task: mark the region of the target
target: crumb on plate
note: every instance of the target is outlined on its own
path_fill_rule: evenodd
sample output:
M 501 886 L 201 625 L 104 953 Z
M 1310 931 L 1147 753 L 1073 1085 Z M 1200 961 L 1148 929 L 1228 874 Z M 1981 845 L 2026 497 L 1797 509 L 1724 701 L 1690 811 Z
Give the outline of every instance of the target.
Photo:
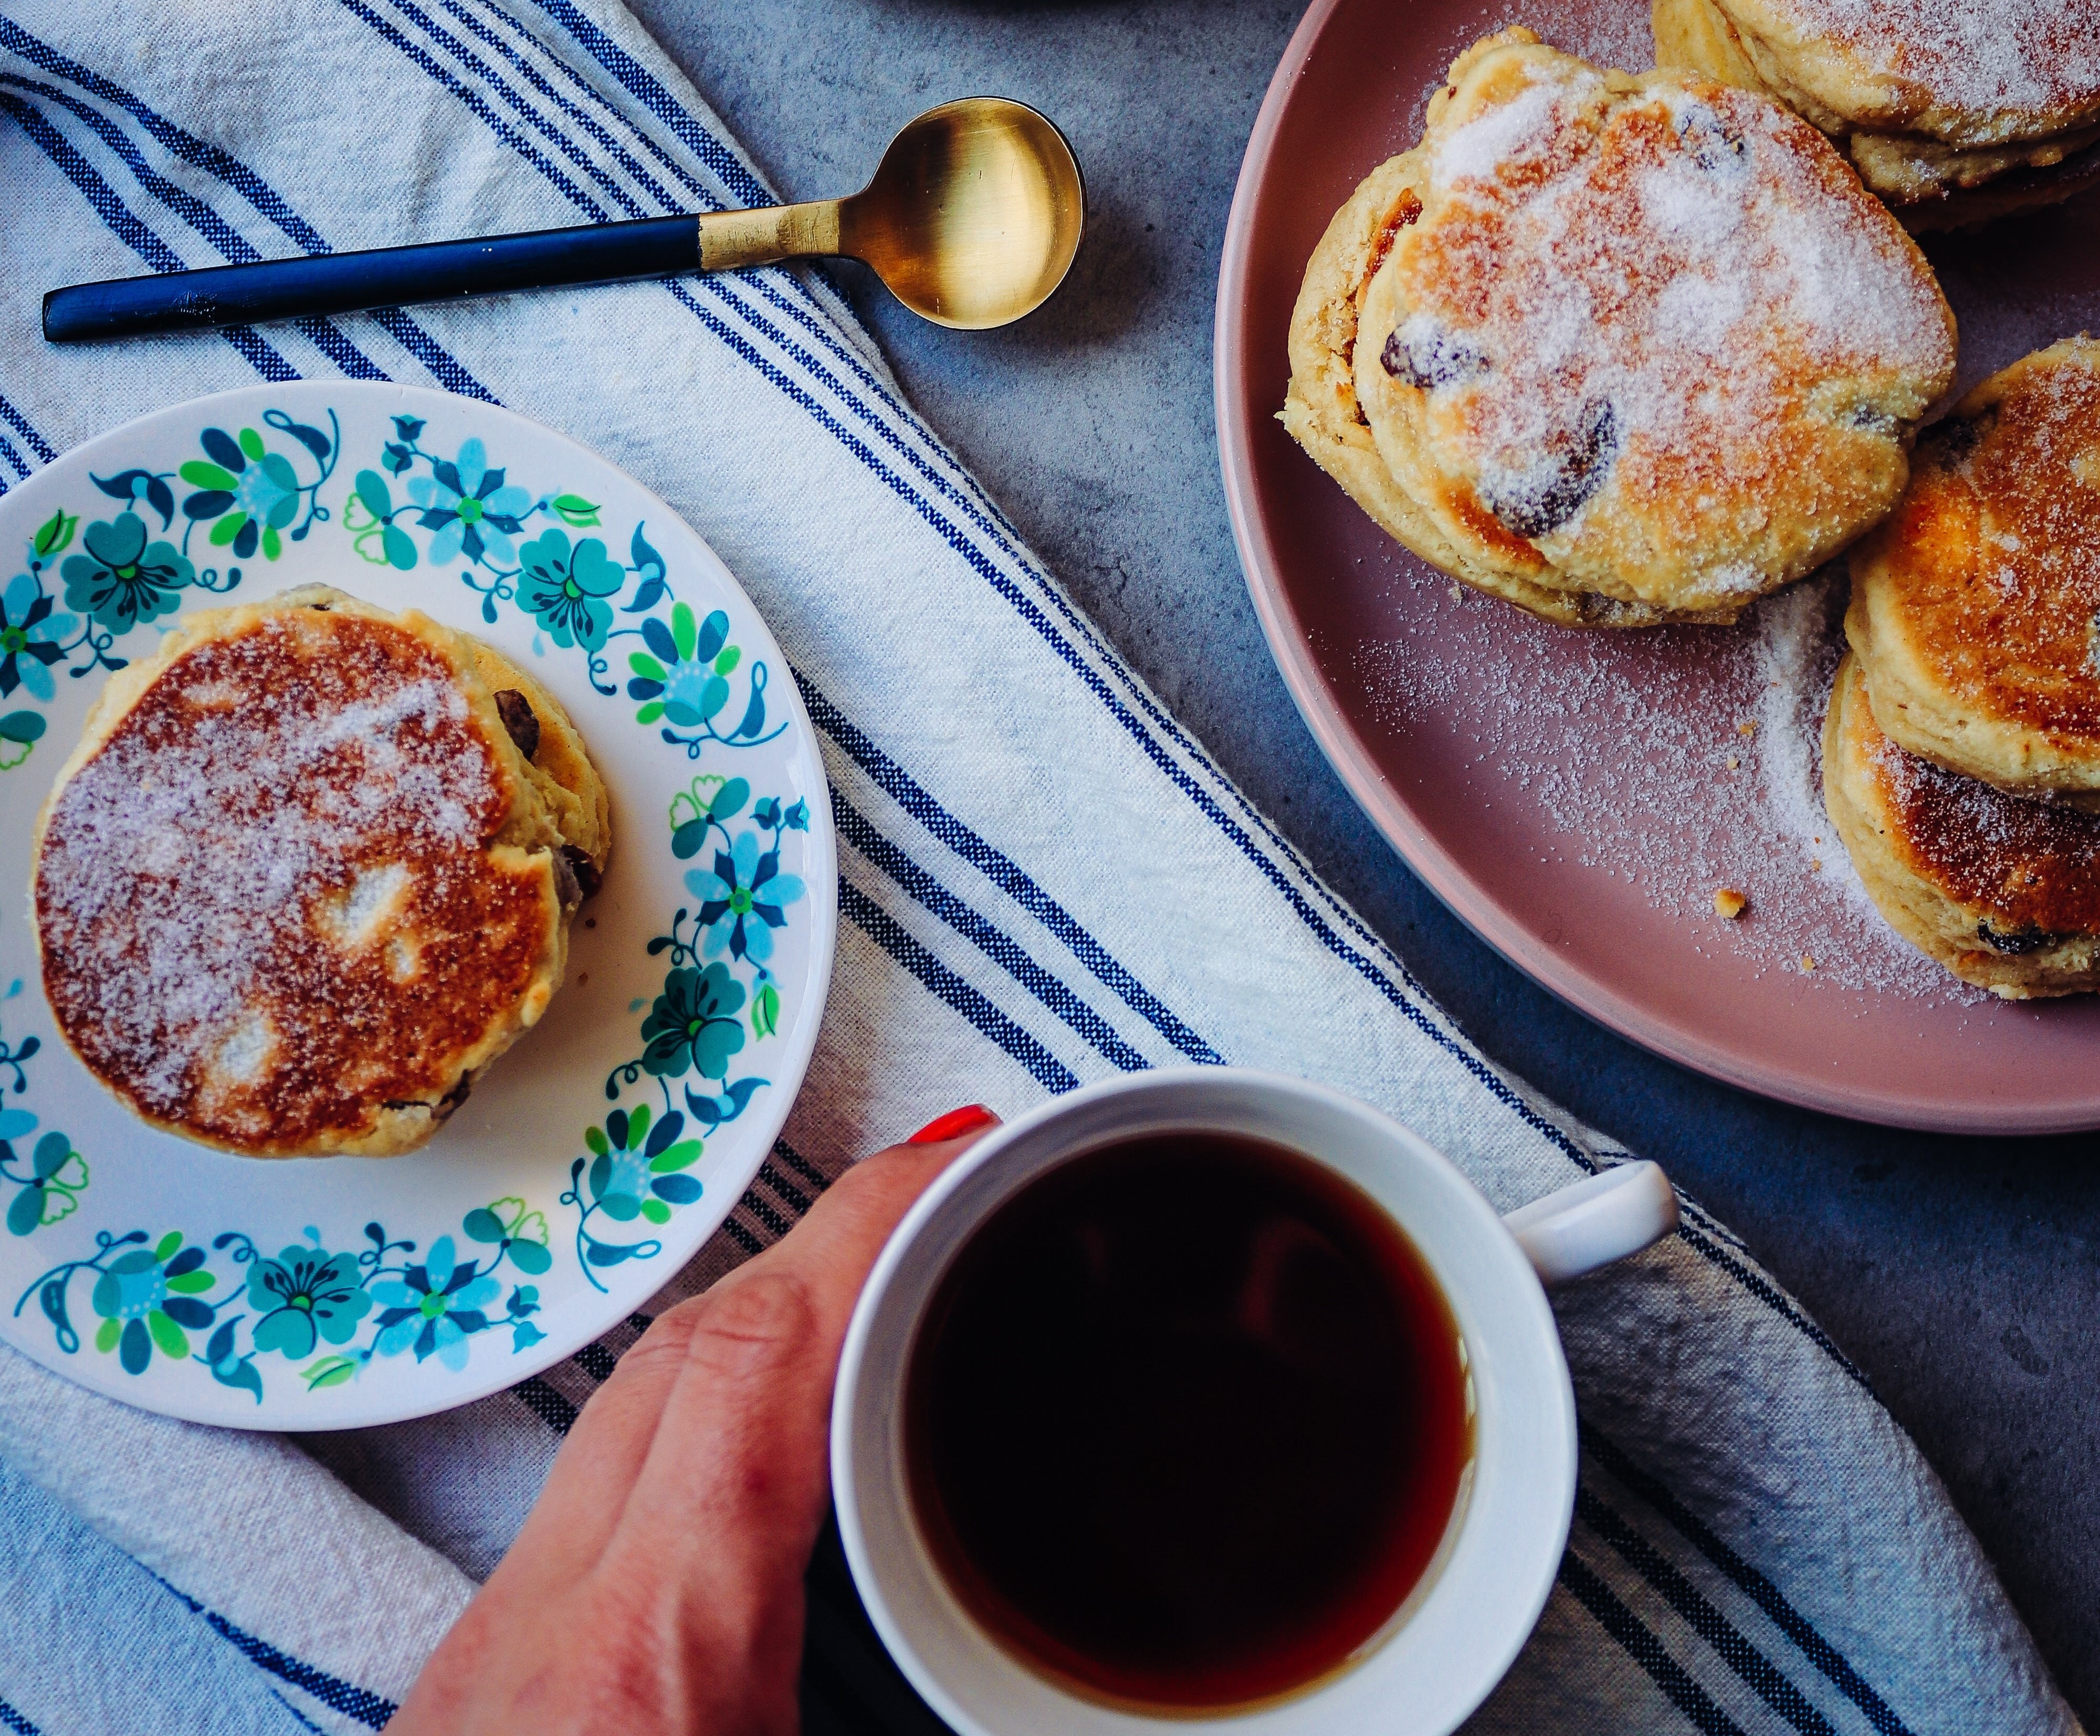
M 1725 920 L 1734 921 L 1740 916 L 1747 907 L 1749 901 L 1745 894 L 1736 889 L 1724 887 L 1716 890 L 1713 896 L 1713 905 L 1716 914 Z

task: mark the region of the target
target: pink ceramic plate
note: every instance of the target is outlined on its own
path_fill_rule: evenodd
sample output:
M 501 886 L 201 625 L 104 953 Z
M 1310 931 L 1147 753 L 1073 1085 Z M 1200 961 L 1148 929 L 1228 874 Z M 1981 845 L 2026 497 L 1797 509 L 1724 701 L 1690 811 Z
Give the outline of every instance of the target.
M 1218 422 L 1227 498 L 1253 599 L 1285 679 L 1326 754 L 1409 865 L 1470 924 L 1529 974 L 1612 1029 L 1676 1060 L 1744 1088 L 1847 1117 L 1946 1131 L 2041 1133 L 2100 1127 L 2100 998 L 2014 1006 L 1966 991 L 1894 937 L 1872 912 L 1820 809 L 1815 738 L 1829 685 L 1842 575 L 1770 599 L 1736 628 L 1602 635 L 1556 629 L 1449 583 L 1388 540 L 1282 431 L 1287 323 L 1306 260 L 1330 216 L 1370 167 L 1418 141 L 1426 98 L 1454 55 L 1481 34 L 1520 22 L 1569 51 L 1638 70 L 1653 57 L 1643 0 L 1545 7 L 1463 0 L 1317 0 L 1289 46 L 1254 129 L 1230 218 L 1220 282 L 1215 363 Z M 1930 248 L 1962 328 L 1961 390 L 2022 354 L 2100 323 L 2100 199 Z M 1747 892 L 1751 910 L 1739 923 L 1720 922 L 1710 900 L 1721 885 Z

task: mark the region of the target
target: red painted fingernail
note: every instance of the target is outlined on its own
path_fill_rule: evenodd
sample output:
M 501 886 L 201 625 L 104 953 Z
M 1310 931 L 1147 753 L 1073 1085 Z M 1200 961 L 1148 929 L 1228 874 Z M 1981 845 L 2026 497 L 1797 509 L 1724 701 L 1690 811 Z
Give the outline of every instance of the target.
M 911 1144 L 938 1143 L 959 1138 L 998 1123 L 999 1117 L 983 1104 L 973 1104 L 955 1109 L 933 1120 L 913 1134 L 905 1143 Z

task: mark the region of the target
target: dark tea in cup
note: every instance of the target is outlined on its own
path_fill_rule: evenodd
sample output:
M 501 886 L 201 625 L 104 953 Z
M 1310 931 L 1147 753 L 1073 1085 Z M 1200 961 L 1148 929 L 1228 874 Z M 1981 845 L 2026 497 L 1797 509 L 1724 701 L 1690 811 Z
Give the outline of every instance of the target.
M 1423 1258 L 1384 1208 L 1350 1182 L 1301 1152 L 1239 1135 L 1180 1132 L 1131 1138 L 1074 1157 L 1021 1188 L 976 1231 L 942 1280 L 911 1349 L 905 1386 L 904 1448 L 912 1506 L 929 1551 L 961 1604 L 1010 1654 L 1087 1696 L 1144 1708 L 1211 1712 L 1277 1699 L 1329 1677 L 1380 1636 L 1430 1571 L 1458 1509 L 1473 1445 L 1464 1348 L 1449 1307 Z

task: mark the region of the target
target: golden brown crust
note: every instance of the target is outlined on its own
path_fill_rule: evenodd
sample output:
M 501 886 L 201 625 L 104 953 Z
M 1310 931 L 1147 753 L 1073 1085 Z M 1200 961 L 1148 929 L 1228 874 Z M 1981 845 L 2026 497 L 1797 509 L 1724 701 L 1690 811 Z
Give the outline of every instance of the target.
M 1713 0 L 1653 0 L 1651 20 L 1658 68 L 1699 73 L 1732 86 L 1771 96 L 1832 137 L 1843 137 L 1848 129 L 1843 117 L 1788 76 L 1761 42 L 1745 36 L 1729 13 Z
M 1974 229 L 2001 218 L 2060 203 L 2100 183 L 2100 139 L 2058 162 L 2040 166 L 2014 167 L 1981 184 L 1952 187 L 1912 204 L 1891 204 L 1906 228 L 1917 236 Z
M 1901 492 L 1915 423 L 1953 376 L 1953 318 L 1918 249 L 1815 130 L 1766 100 L 1702 79 L 1605 73 L 1532 41 L 1503 37 L 1476 46 L 1432 99 L 1418 176 L 1423 214 L 1401 232 L 1363 299 L 1354 388 L 1388 470 L 1445 537 L 1477 561 L 1550 587 L 1595 592 L 1670 615 L 1728 619 L 1754 597 L 1811 571 L 1884 515 Z
M 555 854 L 565 838 L 479 671 L 474 642 L 412 611 L 398 617 L 319 587 L 186 618 L 155 655 L 112 679 L 40 816 L 33 898 L 46 988 L 60 1032 L 90 1071 L 151 1124 L 244 1155 L 390 1154 L 423 1143 L 492 1060 L 539 1018 L 561 980 L 576 879 Z M 602 819 L 602 794 L 592 772 L 571 799 Z
M 1822 744 L 1826 807 L 1869 893 L 1892 927 L 1959 977 L 2010 999 L 2066 994 L 2100 988 L 2100 817 L 2063 805 L 2019 799 L 1910 755 L 1882 734 L 1857 659 L 1849 654 L 1839 666 Z
M 1976 388 L 1920 447 L 1914 478 L 1898 512 L 1852 554 L 1853 595 L 1846 623 L 1885 730 L 1909 751 L 2013 791 L 2100 796 L 2100 345 L 2080 337 L 2025 358 Z

